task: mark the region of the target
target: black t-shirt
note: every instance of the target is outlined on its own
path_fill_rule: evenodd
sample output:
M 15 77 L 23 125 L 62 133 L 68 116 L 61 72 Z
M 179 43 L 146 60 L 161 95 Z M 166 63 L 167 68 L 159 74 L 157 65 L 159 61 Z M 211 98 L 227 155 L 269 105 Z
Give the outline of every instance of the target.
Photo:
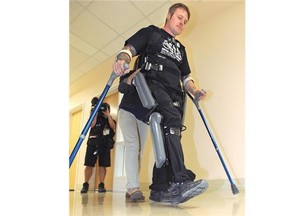
M 164 30 L 152 25 L 149 26 L 141 29 L 128 39 L 125 43 L 125 45 L 130 44 L 136 49 L 137 55 L 142 54 L 148 49 L 149 50 L 148 55 L 151 55 L 151 60 L 155 63 L 162 64 L 164 67 L 167 66 L 166 68 L 171 68 L 171 62 L 173 62 L 179 70 L 179 78 L 188 75 L 191 71 L 188 62 L 185 47 L 181 43 L 168 33 Z M 151 44 L 151 37 L 153 36 L 153 32 L 157 32 L 162 37 L 158 37 L 156 41 Z M 174 65 L 172 67 L 175 73 L 176 73 Z

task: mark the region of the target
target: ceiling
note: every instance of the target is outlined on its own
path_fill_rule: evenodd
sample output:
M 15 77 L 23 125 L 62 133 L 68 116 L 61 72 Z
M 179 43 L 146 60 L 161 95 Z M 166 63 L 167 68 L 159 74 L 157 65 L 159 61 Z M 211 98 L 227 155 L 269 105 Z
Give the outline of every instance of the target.
M 118 0 L 111 1 L 109 0 L 103 1 L 96 0 L 92 1 L 74 0 L 70 0 L 70 18 L 70 29 L 69 33 L 70 41 L 70 70 L 69 75 L 70 85 L 75 82 L 86 74 L 93 70 L 103 62 L 115 56 L 118 51 L 122 48 L 125 40 L 138 30 L 143 27 L 153 24 L 162 27 L 165 20 L 168 8 L 177 1 L 161 0 L 147 1 L 132 0 L 128 1 Z M 211 16 L 225 7 L 227 7 L 240 0 L 221 1 L 217 0 L 210 1 L 197 0 L 193 1 L 183 1 L 190 9 L 191 13 L 191 17 L 189 22 L 190 28 Z

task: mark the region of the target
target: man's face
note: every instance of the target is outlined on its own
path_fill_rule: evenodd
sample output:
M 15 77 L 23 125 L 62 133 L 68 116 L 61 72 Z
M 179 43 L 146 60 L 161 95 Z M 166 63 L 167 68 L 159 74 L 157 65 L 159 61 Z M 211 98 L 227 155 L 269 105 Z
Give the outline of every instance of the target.
M 174 37 L 181 34 L 184 29 L 184 26 L 187 24 L 188 20 L 188 14 L 185 9 L 181 8 L 177 8 L 172 16 L 169 12 L 167 16 L 167 21 L 166 25 L 169 29 L 173 35 Z

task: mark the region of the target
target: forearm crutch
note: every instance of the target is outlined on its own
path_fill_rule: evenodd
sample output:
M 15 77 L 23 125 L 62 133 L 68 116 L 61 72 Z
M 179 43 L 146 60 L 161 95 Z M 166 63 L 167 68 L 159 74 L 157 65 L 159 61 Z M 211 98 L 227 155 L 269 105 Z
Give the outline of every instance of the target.
M 210 137 L 217 153 L 223 166 L 227 176 L 230 182 L 231 186 L 232 193 L 234 194 L 234 195 L 239 193 L 239 191 L 235 184 L 234 184 L 232 179 L 226 166 L 224 160 L 221 155 L 220 151 L 215 140 L 211 131 L 209 128 L 206 120 L 199 104 L 199 100 L 200 94 L 199 94 L 194 97 L 188 92 L 186 92 L 187 94 L 191 99 L 194 103 L 202 119 Z
M 70 168 L 77 153 L 86 135 L 89 130 L 93 120 L 95 117 L 101 105 L 113 82 L 116 77 L 117 79 L 117 75 L 113 72 L 112 72 L 108 81 L 101 95 L 95 108 L 89 118 L 84 128 L 81 133 L 77 142 L 73 150 L 70 155 L 69 160 L 69 168 Z M 125 68 L 128 68 L 128 66 L 125 65 Z

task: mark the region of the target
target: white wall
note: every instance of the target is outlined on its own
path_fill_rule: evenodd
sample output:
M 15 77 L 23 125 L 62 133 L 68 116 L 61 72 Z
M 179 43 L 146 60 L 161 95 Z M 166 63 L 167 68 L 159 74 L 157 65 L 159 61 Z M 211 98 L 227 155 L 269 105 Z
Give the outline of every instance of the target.
M 208 96 L 206 100 L 200 103 L 203 110 L 213 132 L 219 148 L 232 177 L 239 178 L 245 178 L 244 126 L 245 88 L 245 9 L 244 3 L 238 3 L 221 11 L 214 16 L 199 25 L 196 25 L 192 32 L 185 38 L 185 42 L 190 45 L 187 49 L 188 55 L 192 56 L 191 62 L 193 66 L 195 77 L 199 86 L 207 90 Z M 226 178 L 224 171 L 213 145 L 194 106 L 189 101 L 187 109 L 187 113 L 193 108 L 193 118 L 187 116 L 186 123 L 190 130 L 185 134 L 184 141 L 191 140 L 189 144 L 184 146 L 186 159 L 187 164 L 194 164 L 195 170 L 202 177 L 212 179 Z

